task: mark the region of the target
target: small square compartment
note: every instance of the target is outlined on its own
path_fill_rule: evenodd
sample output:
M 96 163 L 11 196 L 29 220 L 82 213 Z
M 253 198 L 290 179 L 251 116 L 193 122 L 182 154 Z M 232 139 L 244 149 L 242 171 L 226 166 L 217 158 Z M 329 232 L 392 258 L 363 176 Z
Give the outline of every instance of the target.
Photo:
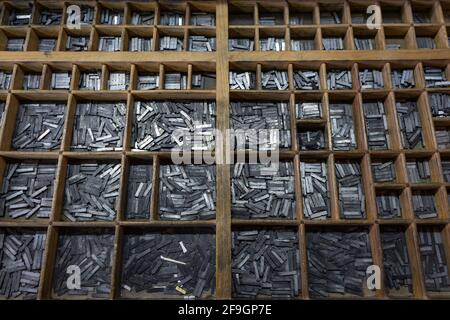
M 3 177 L 0 206 L 0 219 L 15 220 L 23 220 L 36 221 L 44 219 L 50 219 L 53 200 L 53 196 L 57 166 L 56 161 L 34 160 L 25 160 L 23 161 L 13 161 L 7 162 L 4 170 Z
M 398 179 L 396 171 L 396 166 L 398 166 L 398 159 L 383 159 L 373 158 L 371 161 L 372 175 L 375 183 L 395 183 Z
M 418 226 L 418 242 L 421 262 L 425 288 L 428 293 L 444 293 L 450 291 L 450 281 L 448 261 L 448 256 L 444 246 L 447 241 L 448 243 L 448 232 L 442 226 Z
M 416 218 L 423 220 L 434 219 L 438 218 L 438 211 L 436 201 L 436 191 L 432 190 L 416 190 L 412 189 L 412 205 L 414 213 Z
M 98 24 L 103 25 L 122 25 L 124 22 L 124 10 L 120 3 L 116 3 L 118 4 L 105 5 L 107 4 L 102 4 L 98 6 Z
M 64 124 L 66 107 L 65 103 L 56 101 L 46 102 L 39 101 L 37 102 L 22 101 L 17 112 L 16 119 L 16 124 L 11 145 L 12 150 L 23 151 L 44 151 L 59 150 L 61 143 Z
M 438 148 L 438 149 L 443 150 L 449 150 L 450 148 L 450 127 L 435 127 L 435 135 Z
M 450 94 L 446 93 L 434 93 L 430 92 L 429 94 L 428 92 L 428 103 L 430 107 L 431 111 L 433 117 L 445 118 L 450 117 Z
M 169 228 L 161 229 L 148 228 L 132 229 L 128 228 L 124 231 L 122 248 L 123 258 L 121 267 L 120 286 L 119 293 L 121 298 L 126 299 L 211 299 L 215 298 L 216 266 L 216 238 L 214 231 L 208 228 Z
M 398 219 L 402 217 L 402 209 L 401 196 L 402 192 L 398 190 L 377 190 L 376 195 L 376 200 L 378 216 L 381 219 Z
M 317 41 L 317 32 L 315 28 L 304 28 L 298 27 L 300 28 L 290 28 L 290 39 L 291 37 L 290 50 L 293 51 L 303 51 L 316 50 L 318 49 L 316 45 Z
M 5 3 L 4 10 L 4 24 L 12 26 L 24 26 L 29 25 L 32 21 L 32 6 L 26 6 L 26 4 L 22 6 L 11 6 L 15 2 L 10 3 Z
M 147 26 L 154 25 L 155 23 L 155 12 L 154 8 L 151 4 L 131 3 L 129 4 L 130 16 L 130 24 L 133 25 L 141 25 Z
M 9 90 L 11 87 L 12 71 L 4 70 L 0 70 L 0 90 Z
M 4 274 L 3 280 L 10 279 L 10 285 L 5 285 L 0 294 L 0 299 L 5 300 L 36 300 L 38 297 L 38 292 L 42 279 L 42 270 L 45 260 L 44 253 L 46 246 L 47 235 L 46 234 L 46 228 L 0 228 L 0 252 L 2 252 L 2 257 L 0 260 L 0 274 Z M 20 267 L 15 266 L 20 264 Z
M 125 219 L 130 220 L 140 220 L 138 219 L 146 220 L 150 219 L 151 199 L 153 184 L 153 166 L 151 162 L 133 160 L 128 164 L 127 195 Z
M 276 298 L 289 299 L 296 299 L 301 293 L 301 269 L 298 231 L 293 228 L 283 228 L 265 227 L 263 228 L 239 228 L 232 231 L 232 277 L 233 298 L 252 299 L 272 299 Z M 260 248 L 260 254 L 251 254 L 252 248 Z M 287 281 L 279 282 L 280 277 L 290 279 Z M 255 283 L 255 285 L 247 286 L 246 283 Z M 284 247 L 277 246 L 278 243 L 283 243 Z M 287 271 L 288 276 L 284 275 Z
M 332 5 L 328 4 L 327 5 L 323 4 L 324 5 L 320 5 L 320 21 L 321 25 L 340 24 L 344 23 L 343 20 L 343 11 L 342 7 L 338 7 L 338 6 L 333 7 Z
M 53 299 L 67 300 L 76 299 L 109 299 L 111 290 L 111 285 L 114 251 L 114 229 L 108 228 L 109 229 L 88 228 L 84 229 L 60 228 L 57 233 L 57 239 L 56 258 L 54 268 L 51 273 L 52 277 L 52 291 L 51 295 Z M 89 270 L 88 276 L 85 280 L 80 282 L 80 288 L 68 289 L 67 283 L 68 283 L 72 274 L 67 272 L 73 265 Z

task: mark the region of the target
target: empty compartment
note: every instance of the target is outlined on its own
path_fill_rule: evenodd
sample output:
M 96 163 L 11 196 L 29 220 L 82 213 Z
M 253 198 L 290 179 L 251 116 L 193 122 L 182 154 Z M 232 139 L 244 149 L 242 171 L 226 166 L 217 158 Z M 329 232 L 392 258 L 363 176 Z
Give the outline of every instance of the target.
M 382 100 L 365 100 L 363 103 L 363 111 L 365 122 L 367 141 L 370 150 L 385 150 L 390 148 L 390 139 L 389 135 L 388 122 L 384 104 Z
M 123 137 L 125 129 L 126 102 L 114 101 L 83 101 L 78 103 L 76 107 L 71 146 L 71 150 L 76 151 L 120 151 L 123 147 Z
M 438 218 L 438 212 L 436 204 L 436 191 L 430 190 L 412 190 L 412 203 L 415 216 L 419 219 L 431 219 Z

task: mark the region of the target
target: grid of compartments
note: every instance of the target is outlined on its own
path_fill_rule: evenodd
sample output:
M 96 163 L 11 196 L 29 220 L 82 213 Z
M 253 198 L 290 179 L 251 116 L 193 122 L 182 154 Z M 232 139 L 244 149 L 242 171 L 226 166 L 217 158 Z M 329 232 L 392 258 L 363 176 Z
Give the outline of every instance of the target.
M 206 60 L 187 52 L 173 58 L 148 54 L 145 59 L 104 62 L 101 53 L 79 61 L 63 58 L 53 63 L 51 54 L 41 56 L 35 61 L 27 61 L 27 52 L 12 62 L 0 59 L 0 107 L 3 115 L 0 136 L 0 182 L 2 186 L 0 224 L 0 297 L 9 299 L 234 298 L 449 298 L 450 116 L 450 65 L 447 57 L 450 2 L 381 1 L 383 28 L 369 32 L 363 24 L 366 1 L 322 2 L 246 2 L 220 1 L 173 4 L 163 2 L 73 2 L 92 8 L 81 13 L 85 23 L 79 31 L 66 28 L 68 4 L 37 0 L 31 8 L 27 3 L 7 2 L 3 4 L 0 29 L 5 40 L 23 38 L 25 51 L 35 51 L 55 40 L 55 51 L 66 51 L 69 37 L 86 37 L 87 51 L 96 51 L 106 35 L 120 38 L 120 51 L 129 51 L 132 36 L 159 40 L 148 45 L 136 39 L 134 43 L 158 52 L 163 37 L 179 37 L 182 51 L 212 51 Z M 254 156 L 254 150 L 234 150 L 235 165 L 211 164 L 205 160 L 190 166 L 175 165 L 169 149 L 188 143 L 189 150 L 210 152 L 216 158 L 223 146 L 211 136 L 212 129 L 250 129 L 249 114 L 258 127 L 281 129 L 280 168 L 236 162 L 243 155 Z M 364 48 L 353 62 L 331 57 L 336 51 L 313 56 L 267 52 L 264 56 L 240 51 L 264 51 L 261 46 L 272 46 L 283 51 L 320 50 L 337 42 L 323 40 L 342 37 L 343 50 L 353 50 L 370 42 L 355 40 L 373 38 L 373 50 L 385 50 L 376 58 Z M 380 265 L 383 278 L 381 290 L 366 290 L 366 267 L 372 264 Z M 198 125 L 204 135 L 200 142 L 171 140 L 168 134 L 178 129 L 193 130 Z M 66 288 L 67 268 L 75 264 L 81 266 L 83 286 L 79 291 Z M 295 49 L 295 41 L 307 36 L 314 41 L 310 49 Z M 190 50 L 190 37 L 195 35 L 207 50 Z M 433 51 L 419 50 L 417 43 L 432 43 L 421 38 L 432 37 Z M 413 52 L 415 59 L 403 59 L 393 48 Z M 215 38 L 208 47 L 200 37 Z

